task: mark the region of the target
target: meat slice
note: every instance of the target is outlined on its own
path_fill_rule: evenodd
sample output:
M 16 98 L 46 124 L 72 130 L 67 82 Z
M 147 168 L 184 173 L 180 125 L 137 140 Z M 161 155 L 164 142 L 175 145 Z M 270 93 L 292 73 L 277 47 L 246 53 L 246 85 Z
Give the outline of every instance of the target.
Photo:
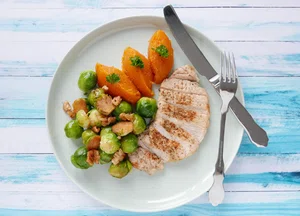
M 188 106 L 192 109 L 193 108 L 198 109 L 203 107 L 204 109 L 209 110 L 208 108 L 209 104 L 208 103 L 208 99 L 207 95 L 202 95 L 192 94 L 181 92 L 165 89 L 160 88 L 160 100 L 164 101 L 171 104 L 175 104 L 179 106 L 181 105 L 184 106 Z
M 147 150 L 141 147 L 139 147 L 135 152 L 128 155 L 130 161 L 135 168 L 146 172 L 150 175 L 154 174 L 156 171 L 161 170 L 165 167 L 164 166 L 162 160 L 154 154 Z
M 207 96 L 207 93 L 205 89 L 201 88 L 197 82 L 193 82 L 188 80 L 183 80 L 175 78 L 170 77 L 170 78 L 164 80 L 161 85 L 160 88 L 162 89 L 166 89 L 174 91 L 183 92 L 190 94 L 194 94 L 203 95 Z
M 183 66 L 174 71 L 172 75 L 171 74 L 171 78 L 175 78 L 179 79 L 192 81 L 195 82 L 199 82 L 199 79 L 194 68 L 195 67 L 193 67 L 189 65 L 184 65 L 186 66 Z
M 183 66 L 175 71 L 169 78 L 163 81 L 160 87 L 160 94 L 158 100 L 158 110 L 154 121 L 152 122 L 147 131 L 140 135 L 138 141 L 141 148 L 154 154 L 164 162 L 176 161 L 181 160 L 193 154 L 198 148 L 206 133 L 209 126 L 209 121 L 210 115 L 208 94 L 205 89 L 199 86 L 198 79 L 196 72 L 192 66 Z

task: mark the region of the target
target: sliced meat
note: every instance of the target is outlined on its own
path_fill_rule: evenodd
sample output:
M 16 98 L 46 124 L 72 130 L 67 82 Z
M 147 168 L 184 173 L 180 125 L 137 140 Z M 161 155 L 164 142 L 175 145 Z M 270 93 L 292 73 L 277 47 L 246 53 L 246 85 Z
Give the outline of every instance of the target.
M 174 71 L 170 78 L 175 78 L 179 79 L 192 81 L 195 82 L 199 82 L 199 79 L 194 68 L 195 67 L 193 67 L 189 65 L 184 65 L 186 66 L 181 67 Z
M 190 108 L 194 108 L 199 109 L 199 107 L 200 105 L 200 108 L 209 109 L 206 107 L 210 105 L 208 103 L 208 99 L 207 95 L 202 95 L 192 94 L 181 92 L 165 89 L 160 89 L 160 100 L 162 100 L 166 102 L 171 104 L 175 104 L 178 106 L 182 105 L 183 106 L 189 106 Z
M 150 175 L 154 174 L 155 172 L 163 169 L 164 167 L 162 160 L 156 155 L 145 149 L 141 147 L 139 147 L 135 152 L 128 155 L 130 161 L 135 168 L 146 172 Z
M 175 78 L 171 78 L 171 77 L 169 78 L 164 80 L 161 85 L 160 88 L 162 89 L 166 89 L 174 91 L 183 92 L 190 94 L 195 94 L 207 96 L 207 93 L 205 89 L 200 87 L 198 82 L 192 82 L 188 80 L 183 80 Z
M 167 79 L 162 82 L 160 89 L 160 94 L 158 100 L 158 110 L 155 119 L 150 125 L 148 130 L 143 133 L 139 138 L 139 145 L 144 149 L 153 153 L 158 156 L 161 160 L 165 162 L 181 160 L 193 154 L 197 150 L 207 131 L 210 116 L 208 96 L 206 90 L 199 86 L 198 79 L 196 72 L 193 67 L 185 66 L 178 69 Z

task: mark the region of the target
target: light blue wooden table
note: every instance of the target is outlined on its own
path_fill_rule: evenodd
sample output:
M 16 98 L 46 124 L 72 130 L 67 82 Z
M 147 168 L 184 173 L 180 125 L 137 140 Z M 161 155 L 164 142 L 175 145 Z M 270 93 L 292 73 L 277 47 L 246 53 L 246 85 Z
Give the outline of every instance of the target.
M 191 216 L 200 215 L 258 215 L 279 216 L 300 215 L 300 0 L 232 0 L 228 1 L 216 0 L 197 1 L 189 0 L 158 0 L 154 1 L 132 0 L 128 1 L 90 0 L 0 0 L 0 6 L 0 215 L 44 215 L 73 215 L 140 215 L 114 209 L 97 202 L 79 190 L 66 176 L 58 165 L 48 140 L 45 123 L 45 110 L 47 95 L 54 71 L 63 57 L 73 44 L 89 31 L 102 24 L 123 17 L 137 15 L 155 15 L 162 16 L 162 7 L 169 3 L 173 4 L 184 22 L 196 28 L 214 40 L 220 47 L 232 50 L 237 58 L 237 66 L 244 92 L 247 108 L 261 126 L 268 132 L 270 140 L 269 147 L 265 149 L 258 149 L 249 142 L 248 138 L 244 136 L 239 152 L 228 172 L 225 182 L 226 196 L 224 204 L 214 208 L 208 203 L 206 194 L 188 204 L 172 210 L 148 215 L 178 216 L 183 215 Z

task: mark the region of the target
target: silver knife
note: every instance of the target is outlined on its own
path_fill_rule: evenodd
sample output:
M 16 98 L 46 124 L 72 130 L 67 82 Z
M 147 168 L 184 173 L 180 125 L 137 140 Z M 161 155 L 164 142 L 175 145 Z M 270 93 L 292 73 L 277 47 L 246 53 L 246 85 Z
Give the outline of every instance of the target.
M 213 68 L 207 60 L 201 51 L 197 46 L 183 25 L 172 6 L 169 5 L 164 8 L 164 13 L 165 19 L 169 26 L 176 40 L 188 58 L 199 73 L 207 78 L 214 87 L 219 94 L 219 76 L 217 72 Z M 266 147 L 268 144 L 268 137 L 265 131 L 261 127 L 257 125 L 252 117 L 240 102 L 239 102 L 235 96 L 230 103 L 230 107 L 233 112 L 247 133 L 250 139 L 256 146 L 261 147 Z

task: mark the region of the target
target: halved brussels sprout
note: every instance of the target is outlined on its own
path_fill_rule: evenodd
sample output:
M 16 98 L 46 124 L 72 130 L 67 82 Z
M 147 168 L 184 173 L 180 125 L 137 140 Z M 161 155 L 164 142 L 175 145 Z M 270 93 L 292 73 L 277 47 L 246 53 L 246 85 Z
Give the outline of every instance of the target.
M 93 109 L 89 111 L 88 114 L 89 122 L 90 120 L 90 125 L 91 127 L 95 126 L 97 127 L 101 127 L 101 115 L 97 109 Z
M 100 151 L 100 164 L 104 164 L 109 163 L 112 159 L 114 154 L 108 154 L 101 150 Z
M 77 168 L 84 169 L 89 169 L 87 168 L 92 167 L 86 162 L 87 158 L 87 152 L 88 152 L 86 148 L 83 146 L 81 147 L 79 147 L 71 157 L 71 161 L 73 165 Z
M 106 133 L 105 133 L 101 136 L 100 147 L 101 150 L 108 154 L 112 154 L 119 150 L 121 144 L 118 138 L 117 139 L 117 135 L 112 132 L 108 132 Z
M 97 100 L 101 98 L 101 97 L 105 95 L 105 93 L 103 89 L 102 88 L 98 88 L 93 90 L 89 93 L 88 97 L 88 101 L 94 108 L 96 105 Z
M 112 127 L 108 126 L 106 127 L 104 127 L 101 129 L 100 136 L 102 136 L 106 133 L 108 132 L 112 132 Z
M 129 160 L 126 160 L 122 161 L 118 164 L 117 165 L 111 164 L 110 169 L 109 167 L 109 172 L 113 177 L 118 178 L 122 178 L 126 176 L 131 170 L 132 169 L 132 165 Z
M 76 115 L 76 120 L 77 120 L 79 125 L 84 128 L 86 129 L 87 128 L 90 126 L 90 122 L 89 118 L 87 114 L 84 110 L 79 110 Z
M 87 129 L 89 130 L 85 130 L 82 134 L 82 140 L 84 145 L 87 145 L 87 142 L 90 137 L 92 137 L 96 135 L 97 134 L 92 131 L 93 130 Z
M 135 113 L 134 115 L 133 128 L 133 133 L 137 135 L 142 133 L 146 128 L 146 126 L 147 128 L 146 123 L 143 117 L 142 117 L 138 114 Z
M 83 128 L 79 125 L 77 120 L 72 120 L 68 122 L 65 126 L 64 130 L 67 137 L 70 138 L 76 139 L 80 138 L 83 132 Z

